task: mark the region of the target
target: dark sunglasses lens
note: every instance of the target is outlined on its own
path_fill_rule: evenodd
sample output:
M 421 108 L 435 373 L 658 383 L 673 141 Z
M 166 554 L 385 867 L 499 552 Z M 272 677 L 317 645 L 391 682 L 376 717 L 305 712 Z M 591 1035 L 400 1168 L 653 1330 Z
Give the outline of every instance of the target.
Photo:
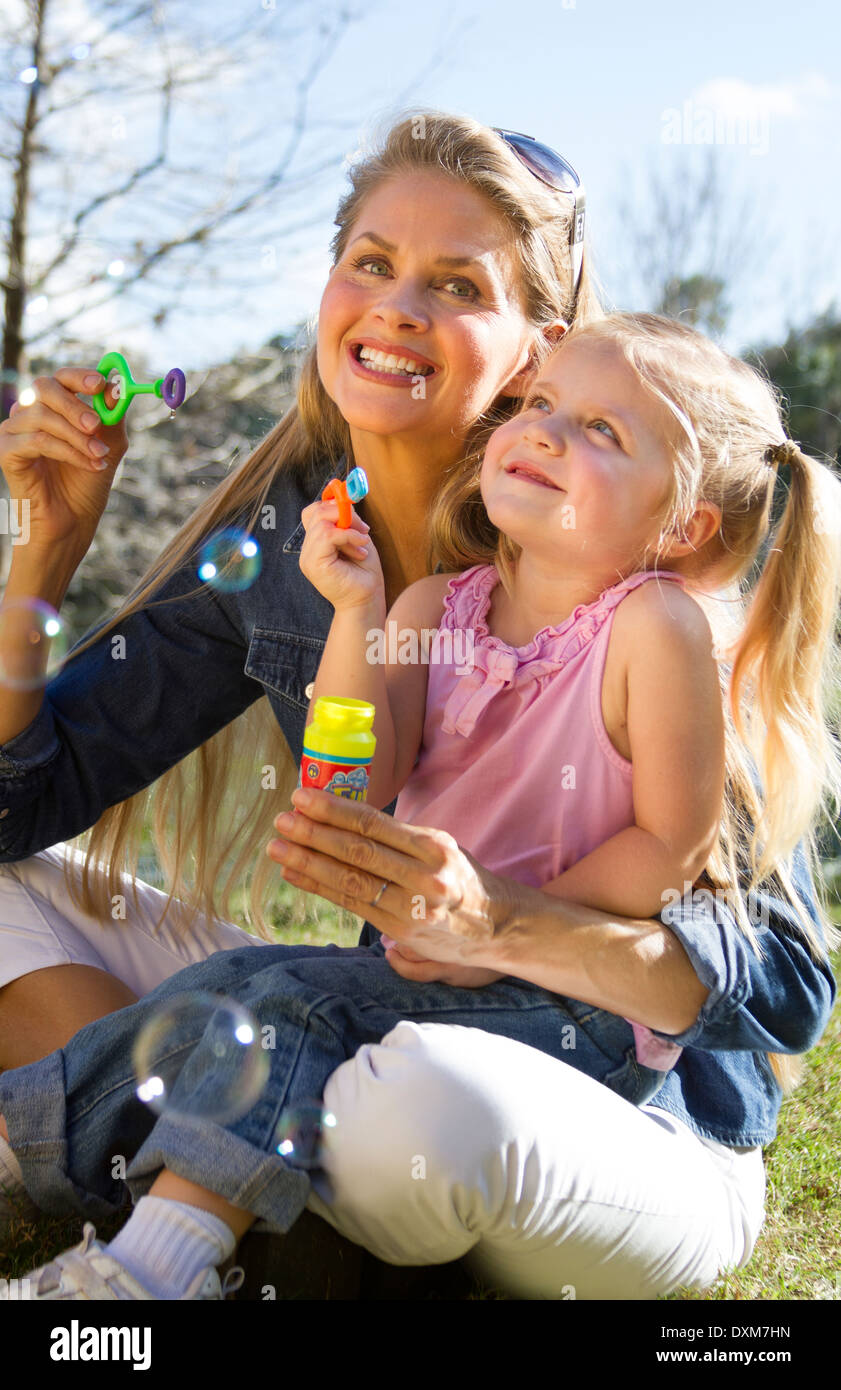
M 497 132 L 516 152 L 522 161 L 530 170 L 537 177 L 558 191 L 574 193 L 581 183 L 576 172 L 562 157 L 548 147 L 533 139 L 511 132 L 499 130 Z

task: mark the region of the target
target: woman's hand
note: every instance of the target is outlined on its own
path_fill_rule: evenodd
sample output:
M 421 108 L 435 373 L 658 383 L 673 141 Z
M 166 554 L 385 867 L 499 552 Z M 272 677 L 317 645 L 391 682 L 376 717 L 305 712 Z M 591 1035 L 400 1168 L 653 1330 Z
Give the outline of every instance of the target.
M 12 500 L 28 503 L 29 544 L 46 550 L 63 543 L 86 554 L 106 505 L 116 469 L 129 444 L 124 422 L 106 428 L 92 409 L 73 393 L 93 394 L 102 389 L 106 378 L 88 368 L 63 368 L 52 377 L 38 377 L 33 384 L 37 400 L 30 406 L 13 405 L 8 419 L 0 425 L 0 463 Z M 106 403 L 113 406 L 116 397 L 110 385 L 106 392 Z
M 381 593 L 384 597 L 384 581 L 378 553 L 370 540 L 368 525 L 352 510 L 351 527 L 343 530 L 336 525 L 338 505 L 335 499 L 313 502 L 302 511 L 302 520 L 306 533 L 300 556 L 300 569 L 319 592 L 339 611 L 365 605 Z
M 470 857 L 446 832 L 401 823 L 367 805 L 308 788 L 293 792 L 294 812 L 279 816 L 275 823 L 283 838 L 266 846 L 270 856 L 283 863 L 286 880 L 358 914 L 399 944 L 401 959 L 390 963 L 408 978 L 425 979 L 429 962 L 502 973 L 622 1016 L 675 1037 L 694 1024 L 708 995 L 680 941 L 662 921 L 629 919 L 599 911 L 493 874 Z M 411 960 L 408 951 L 423 957 L 421 962 Z
M 407 945 L 382 934 L 381 939 L 387 961 L 401 977 L 418 982 L 441 982 L 464 988 L 480 987 L 505 977 L 502 972 L 476 967 L 442 963 L 420 955 Z
M 295 886 L 317 894 L 366 919 L 395 944 L 386 951 L 391 966 L 406 978 L 472 985 L 484 984 L 503 975 L 493 968 L 492 952 L 495 933 L 511 907 L 509 885 L 479 866 L 447 832 L 404 824 L 368 806 L 311 789 L 298 789 L 292 796 L 295 812 L 278 816 L 275 824 L 283 839 L 270 842 L 266 853 L 283 864 L 283 877 Z

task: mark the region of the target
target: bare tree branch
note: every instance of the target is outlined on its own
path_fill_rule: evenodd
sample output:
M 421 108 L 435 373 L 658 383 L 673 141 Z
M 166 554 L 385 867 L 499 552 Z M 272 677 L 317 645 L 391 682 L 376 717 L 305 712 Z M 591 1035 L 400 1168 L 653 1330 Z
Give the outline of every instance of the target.
M 673 158 L 665 169 L 660 158 L 650 160 L 635 197 L 621 196 L 617 205 L 617 225 L 622 228 L 623 268 L 626 283 L 640 287 L 646 308 L 681 316 L 712 331 L 721 333 L 729 317 L 731 287 L 748 282 L 753 269 L 767 253 L 773 238 L 762 211 L 748 193 L 735 192 L 731 181 L 725 182 L 720 152 L 711 147 L 701 161 L 687 160 L 676 170 Z
M 83 224 L 103 207 L 116 199 L 127 196 L 145 178 L 165 165 L 166 160 L 171 111 L 172 85 L 171 77 L 169 73 L 163 89 L 163 105 L 157 155 L 146 164 L 132 171 L 122 184 L 97 196 L 75 214 L 73 220 L 73 234 L 66 238 L 62 247 L 33 283 L 33 289 L 40 289 L 57 267 L 65 262 L 77 245 L 77 235 Z
M 313 94 L 350 24 L 371 11 L 342 4 L 316 11 L 310 0 L 280 0 L 275 11 L 237 16 L 184 6 L 184 23 L 179 28 L 176 0 L 164 7 L 155 0 L 91 2 L 91 47 L 80 56 L 66 30 L 50 52 L 46 15 L 54 0 L 26 0 L 27 21 L 13 37 L 14 59 L 35 67 L 39 77 L 3 121 L 0 164 L 12 184 L 7 236 L 3 368 L 7 378 L 18 370 L 24 342 L 23 315 L 26 298 L 44 295 L 51 315 L 26 320 L 26 341 L 31 348 L 64 338 L 73 323 L 119 299 L 128 313 L 161 322 L 174 312 L 191 317 L 194 286 L 203 275 L 214 285 L 217 306 L 265 286 L 268 253 L 331 215 L 314 209 L 312 190 L 344 161 L 336 133 L 358 128 L 358 115 L 313 114 Z M 266 128 L 245 118 L 252 131 L 225 138 L 223 161 L 219 161 L 218 117 L 235 108 L 219 101 L 219 83 L 233 92 L 271 46 L 283 47 L 283 110 L 269 146 Z M 119 169 L 88 146 L 74 165 L 87 163 L 93 177 L 73 178 L 67 151 L 52 133 L 74 131 L 79 113 L 93 112 L 94 145 L 109 134 L 98 113 L 116 100 L 126 121 L 139 117 L 144 141 L 151 120 L 153 143 L 135 160 L 129 143 L 119 152 Z M 63 229 L 39 265 L 32 265 L 31 240 L 49 240 L 56 225 Z M 106 276 L 91 264 L 95 248 L 98 268 L 105 258 L 127 262 L 125 273 Z M 239 173 L 239 151 L 252 147 L 261 166 Z M 30 183 L 38 176 L 37 225 L 29 230 Z M 415 84 L 440 62 L 436 51 Z M 136 231 L 125 238 L 133 209 L 137 209 Z M 209 115 L 208 140 L 201 124 Z M 225 257 L 236 240 L 237 255 Z M 276 204 L 282 191 L 281 219 Z

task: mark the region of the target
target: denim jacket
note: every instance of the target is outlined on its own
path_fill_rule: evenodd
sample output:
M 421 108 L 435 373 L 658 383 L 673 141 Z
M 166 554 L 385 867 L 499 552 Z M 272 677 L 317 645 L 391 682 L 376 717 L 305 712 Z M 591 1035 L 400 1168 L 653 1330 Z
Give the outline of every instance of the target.
M 287 474 L 273 482 L 256 533 L 262 549 L 262 571 L 250 587 L 232 594 L 200 586 L 193 565 L 181 567 L 157 592 L 171 602 L 144 607 L 67 665 L 47 684 L 44 703 L 33 723 L 0 748 L 0 862 L 14 862 L 83 832 L 109 807 L 143 789 L 265 693 L 296 760 L 300 758 L 308 702 L 333 612 L 302 574 L 298 564 L 304 534 L 300 512 L 345 465 L 341 459 L 303 481 Z M 765 1053 L 807 1051 L 824 1030 L 834 997 L 834 982 L 826 961 L 814 962 L 796 928 L 790 907 L 775 898 L 763 900 L 769 925 L 761 934 L 762 955 L 753 951 L 725 905 L 699 894 L 662 913 L 710 993 L 695 1023 L 675 1040 L 685 1049 L 652 1103 L 689 1124 L 697 1133 L 731 1146 L 755 1145 L 773 1139 L 781 1094 Z M 797 881 L 817 924 L 814 891 L 798 851 Z M 361 944 L 374 940 L 374 929 L 366 922 Z

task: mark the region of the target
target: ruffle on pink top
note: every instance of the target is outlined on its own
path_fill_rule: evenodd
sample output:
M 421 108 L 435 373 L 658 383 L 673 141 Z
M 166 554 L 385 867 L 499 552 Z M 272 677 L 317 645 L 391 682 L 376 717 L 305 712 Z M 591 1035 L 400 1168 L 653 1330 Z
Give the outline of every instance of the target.
M 478 566 L 450 579 L 444 600 L 444 611 L 439 629 L 470 631 L 474 634 L 473 671 L 456 682 L 444 706 L 442 728 L 444 733 L 470 736 L 483 712 L 498 692 L 553 675 L 559 671 L 593 639 L 609 615 L 629 591 L 652 577 L 651 572 L 639 573 L 606 590 L 594 602 L 578 605 L 560 627 L 544 626 L 526 646 L 513 648 L 489 632 L 487 623 L 492 591 L 500 580 L 495 566 Z M 658 577 L 682 579 L 672 572 L 660 571 Z

